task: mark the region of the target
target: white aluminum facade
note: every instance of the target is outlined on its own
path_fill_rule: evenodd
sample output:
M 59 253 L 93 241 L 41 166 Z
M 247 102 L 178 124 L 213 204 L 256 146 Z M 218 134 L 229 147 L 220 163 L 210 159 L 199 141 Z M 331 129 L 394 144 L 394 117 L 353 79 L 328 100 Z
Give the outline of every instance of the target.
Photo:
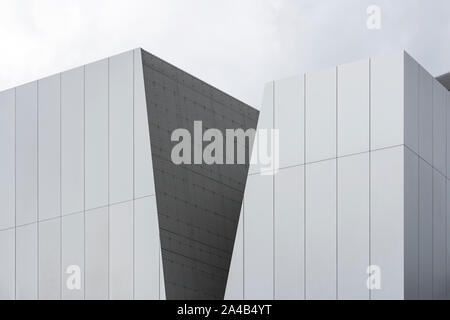
M 164 299 L 165 295 L 154 183 L 151 156 L 142 62 L 140 48 L 9 90 L 0 93 L 0 145 L 2 152 L 0 162 L 0 299 Z M 80 290 L 70 290 L 66 285 L 69 275 L 66 269 L 72 265 L 80 266 L 82 278 Z
M 261 175 L 259 166 L 250 167 L 225 293 L 225 299 L 441 299 L 450 297 L 450 198 L 450 93 L 405 52 L 398 52 L 269 83 L 265 88 L 258 128 L 279 129 L 280 170 L 275 175 Z M 176 279 L 179 274 L 172 265 L 163 266 L 146 95 L 141 49 L 137 49 L 0 93 L 0 291 L 0 299 L 166 299 L 163 269 L 167 268 Z M 195 79 L 196 89 L 182 88 L 198 109 L 210 93 L 213 109 L 226 113 L 240 111 L 227 109 L 221 99 L 228 100 Z M 179 71 L 169 66 L 164 72 L 155 72 L 155 81 L 168 96 L 156 92 L 155 109 L 171 94 L 171 72 L 176 79 Z M 371 264 L 381 267 L 381 289 L 367 289 L 367 269 Z M 81 290 L 71 290 L 66 284 L 69 278 L 68 266 L 81 267 Z
M 213 87 L 141 49 L 125 53 L 36 81 L 0 93 L 0 147 L 3 155 L 0 160 L 0 299 L 223 299 L 248 169 L 248 165 L 221 167 L 204 165 L 178 166 L 171 162 L 171 133 L 178 128 L 191 128 L 195 121 L 202 121 L 207 127 L 256 129 L 258 111 Z
M 450 190 L 448 180 L 450 171 L 450 93 L 404 51 L 347 64 L 266 84 L 258 128 L 279 129 L 280 171 L 272 176 L 261 175 L 257 165 L 250 169 L 226 293 L 226 299 L 440 299 L 450 297 Z M 381 271 L 381 289 L 369 290 L 366 283 L 369 276 L 366 272 L 370 265 L 379 266 Z

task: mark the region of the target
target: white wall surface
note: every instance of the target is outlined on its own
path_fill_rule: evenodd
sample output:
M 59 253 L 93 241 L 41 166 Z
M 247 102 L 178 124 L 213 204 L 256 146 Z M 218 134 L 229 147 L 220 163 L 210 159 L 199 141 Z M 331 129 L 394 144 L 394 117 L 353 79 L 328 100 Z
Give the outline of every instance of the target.
M 39 252 L 38 256 L 39 260 L 39 299 L 46 300 L 57 300 L 61 298 L 61 252 L 61 229 L 60 218 L 44 221 L 39 223 Z
M 375 150 L 392 146 L 402 145 L 404 141 L 404 51 L 388 54 L 383 56 L 370 59 L 370 86 L 371 90 L 370 95 L 371 102 L 370 106 L 371 110 L 370 114 L 371 138 L 371 150 Z
M 15 293 L 15 276 L 16 272 L 15 267 L 15 241 L 16 229 L 10 229 L 8 230 L 0 231 L 0 254 L 2 258 L 0 261 L 0 270 L 3 270 L 0 274 L 0 299 L 5 300 L 11 300 L 15 299 L 16 294 Z
M 336 241 L 337 233 L 336 220 L 337 216 L 336 199 L 337 194 L 336 183 L 336 160 L 328 160 L 306 166 L 306 186 L 305 190 L 306 210 L 306 259 L 305 263 L 306 273 L 306 299 L 310 300 L 337 299 L 337 248 Z
M 102 207 L 104 208 L 95 209 L 91 211 L 86 211 L 85 222 L 85 295 L 86 300 L 103 300 L 108 299 L 109 295 L 109 215 L 109 207 Z
M 133 52 L 127 52 L 109 59 L 109 108 L 110 112 L 109 117 L 109 132 L 110 138 L 109 143 L 110 147 L 109 151 L 110 179 L 110 199 L 111 203 L 118 203 L 133 198 L 133 120 L 133 112 L 134 108 L 133 99 Z
M 37 117 L 37 82 L 33 82 L 16 88 L 16 100 L 15 104 L 16 110 L 16 172 L 16 183 L 15 187 L 16 191 L 16 225 L 23 225 L 36 222 L 38 215 L 38 160 Z
M 279 130 L 280 167 L 288 167 L 305 163 L 305 151 L 304 140 L 305 130 L 304 126 L 305 108 L 304 109 L 305 101 L 304 89 L 305 85 L 304 76 L 294 77 L 274 82 L 274 128 Z
M 270 209 L 270 203 L 274 204 L 272 242 L 265 239 L 261 244 L 269 252 L 274 251 L 273 263 L 268 266 L 264 275 L 257 272 L 251 275 L 252 283 L 245 280 L 251 266 L 256 268 L 262 258 L 235 252 L 230 272 L 233 276 L 227 287 L 227 298 L 241 297 L 258 278 L 262 284 L 274 273 L 274 284 L 258 287 L 260 296 L 271 297 L 275 287 L 275 298 L 305 298 L 297 293 L 297 284 L 306 293 L 306 299 L 416 299 L 442 298 L 445 290 L 443 285 L 450 277 L 449 265 L 450 241 L 442 236 L 450 225 L 447 187 L 447 205 L 443 199 L 444 186 L 448 181 L 450 137 L 449 94 L 414 59 L 403 51 L 379 57 L 347 64 L 332 68 L 268 84 L 264 93 L 263 106 L 260 117 L 265 125 L 270 122 L 280 129 L 299 121 L 296 129 L 288 128 L 285 138 L 280 143 L 280 170 L 272 180 L 264 178 L 273 195 L 252 183 L 247 187 L 244 202 L 244 220 Z M 256 222 L 239 221 L 244 237 L 236 239 L 235 248 L 241 248 L 252 225 L 264 224 L 264 229 L 270 237 L 270 213 Z M 367 268 L 371 264 L 381 267 L 381 290 L 368 290 L 366 283 L 368 277 Z M 294 161 L 300 138 L 305 140 L 306 166 Z M 298 102 L 303 94 L 306 118 L 299 117 Z M 260 210 L 248 201 L 255 202 L 255 188 L 259 188 Z M 248 181 L 257 181 L 256 171 L 252 171 Z M 303 178 L 296 173 L 300 167 L 307 171 Z M 306 79 L 304 91 L 299 84 L 302 78 Z M 245 265 L 242 277 L 235 274 Z M 298 137 L 302 127 L 307 135 Z M 305 188 L 299 187 L 305 177 Z M 290 153 L 282 150 L 291 146 Z M 301 238 L 293 238 L 298 231 Z M 299 275 L 304 272 L 304 283 Z M 306 224 L 302 225 L 303 214 Z M 305 242 L 300 240 L 306 234 Z
M 61 149 L 61 125 L 60 121 L 61 113 L 60 105 L 61 99 L 60 91 L 61 85 L 59 75 L 55 75 L 38 81 L 38 174 L 38 186 L 39 194 L 38 199 L 39 219 L 40 221 L 60 216 L 61 206 L 61 161 L 60 157 Z
M 38 243 L 37 224 L 31 224 L 16 228 L 16 241 L 15 254 L 16 262 L 15 266 L 16 268 L 15 281 L 16 299 L 23 300 L 34 300 L 38 298 Z
M 397 53 L 270 83 L 266 86 L 259 128 L 280 128 L 281 171 L 274 176 L 260 176 L 254 167 L 249 178 L 225 297 L 240 299 L 400 299 L 417 296 L 424 299 L 441 298 L 450 288 L 450 239 L 443 236 L 450 229 L 448 177 L 449 167 L 450 98 L 440 85 L 408 55 Z M 165 297 L 160 254 L 149 136 L 140 54 L 137 50 L 0 93 L 0 146 L 7 151 L 0 161 L 0 254 L 7 259 L 0 259 L 0 297 L 7 299 L 100 299 L 117 298 L 156 299 Z M 382 268 L 382 288 L 368 293 L 365 287 L 365 260 Z M 80 265 L 82 272 L 82 289 L 75 292 L 66 288 L 66 267 L 71 264 Z M 404 265 L 417 262 L 417 269 Z M 410 246 L 409 241 L 417 241 L 417 246 Z
M 84 145 L 85 137 L 85 114 L 84 97 L 85 93 L 84 78 L 84 68 L 80 67 L 61 74 L 61 182 L 62 214 L 65 215 L 84 211 L 84 181 L 85 149 Z
M 305 122 L 306 132 L 305 130 L 306 150 L 306 163 L 336 158 L 337 137 L 336 126 L 336 115 L 337 103 L 336 99 L 337 89 L 336 83 L 337 73 L 337 68 L 328 69 L 306 74 L 306 88 L 305 92 L 306 96 L 306 103 L 305 107 L 306 111 Z
M 338 89 L 337 96 L 337 131 L 338 143 L 337 148 L 339 156 L 349 155 L 369 151 L 369 131 L 370 110 L 369 106 L 370 102 L 369 94 L 370 88 L 369 78 L 370 66 L 369 59 L 343 65 L 338 67 L 338 74 L 337 85 Z
M 405 147 L 405 157 L 404 161 L 405 171 L 405 184 L 404 188 L 405 196 L 405 207 L 404 222 L 405 226 L 404 229 L 405 241 L 404 245 L 405 259 L 405 299 L 412 299 L 414 300 L 419 298 L 419 224 L 419 159 L 418 155 L 409 149 Z
M 377 300 L 394 299 L 404 299 L 404 253 L 404 147 L 401 146 L 377 151 L 371 153 L 370 185 L 371 189 L 371 207 L 370 220 L 371 226 L 370 230 L 371 234 L 370 247 L 370 264 L 378 266 L 381 271 L 382 281 L 380 290 L 371 290 L 371 299 Z
M 16 155 L 15 150 L 15 90 L 13 89 L 0 93 L 0 146 L 4 151 L 0 159 L 0 226 L 0 230 L 7 229 L 15 226 L 15 168 L 16 164 L 15 159 Z
M 274 205 L 274 213 L 275 217 L 274 226 L 274 271 L 275 299 L 295 300 L 300 299 L 304 299 L 305 269 L 304 265 L 305 255 L 305 216 L 304 212 L 305 194 L 305 166 L 297 166 L 290 168 L 283 169 L 275 176 L 274 187 L 275 192 Z
M 0 299 L 122 299 L 126 298 L 147 299 L 165 299 L 153 174 L 144 83 L 140 48 L 126 53 L 65 72 L 0 93 L 0 147 L 5 151 L 0 160 Z M 78 265 L 81 271 L 81 290 L 70 290 L 66 284 L 69 275 L 66 268 L 71 265 Z
M 245 264 L 244 265 L 244 299 L 273 299 L 274 295 L 274 272 L 273 259 L 274 255 L 273 236 L 273 177 L 269 175 L 254 175 L 248 177 L 246 189 L 247 189 L 244 211 L 244 238 L 243 236 Z
M 109 203 L 109 133 L 109 98 L 108 94 L 109 90 L 109 66 L 108 59 L 100 61 L 85 66 L 85 163 L 85 198 L 85 209 L 87 210 L 102 207 Z
M 370 215 L 370 189 L 369 182 L 370 176 L 369 169 L 370 161 L 368 152 L 354 156 L 339 158 L 337 164 L 338 189 L 337 198 L 337 249 L 338 255 L 337 260 L 338 280 L 338 299 L 350 299 L 363 300 L 369 298 L 369 291 L 366 285 L 367 276 L 366 271 L 370 261 L 369 253 Z

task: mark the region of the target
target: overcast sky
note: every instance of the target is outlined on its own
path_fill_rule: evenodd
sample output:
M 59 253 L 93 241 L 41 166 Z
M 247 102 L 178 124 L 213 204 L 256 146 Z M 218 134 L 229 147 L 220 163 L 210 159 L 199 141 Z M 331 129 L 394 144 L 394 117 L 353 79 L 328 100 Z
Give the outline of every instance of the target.
M 404 48 L 435 76 L 450 71 L 450 0 L 200 0 L 0 0 L 0 91 L 33 80 L 138 47 L 141 47 L 243 101 L 259 108 L 264 84 L 271 80 L 284 78 L 307 71 L 343 63 Z M 368 17 L 366 10 L 371 3 L 381 7 L 381 30 L 367 30 L 366 23 Z

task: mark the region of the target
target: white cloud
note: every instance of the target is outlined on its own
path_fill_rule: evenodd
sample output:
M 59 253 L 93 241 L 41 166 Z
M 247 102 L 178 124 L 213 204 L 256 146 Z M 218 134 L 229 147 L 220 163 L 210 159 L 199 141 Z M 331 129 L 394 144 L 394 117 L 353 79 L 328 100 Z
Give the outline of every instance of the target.
M 0 90 L 137 47 L 141 47 L 250 104 L 259 107 L 263 86 L 265 82 L 306 71 L 337 64 L 401 48 L 405 48 L 435 75 L 450 70 L 450 44 L 448 40 L 450 33 L 450 2 L 446 0 L 425 1 L 421 0 L 343 0 L 337 1 L 319 0 L 168 0 L 2 0 L 0 7 Z M 366 27 L 366 7 L 372 3 L 382 7 L 382 31 L 369 31 Z

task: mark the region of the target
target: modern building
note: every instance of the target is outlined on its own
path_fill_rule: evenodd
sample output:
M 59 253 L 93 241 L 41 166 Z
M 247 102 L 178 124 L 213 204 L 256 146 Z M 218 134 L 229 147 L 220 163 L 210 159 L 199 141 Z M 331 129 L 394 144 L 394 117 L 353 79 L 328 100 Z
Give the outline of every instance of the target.
M 450 297 L 450 195 L 450 99 L 448 75 L 436 79 L 405 52 L 397 52 L 269 83 L 265 88 L 261 113 L 144 51 L 138 49 L 0 93 L 0 299 L 374 299 L 444 299 Z M 279 152 L 279 168 L 269 171 L 260 165 L 174 164 L 171 158 L 173 130 L 181 128 L 194 132 L 194 121 L 201 120 L 205 129 L 276 129 L 280 137 L 268 149 Z M 253 156 L 259 155 L 259 145 L 268 142 L 259 140 L 253 149 Z
M 202 120 L 204 128 L 256 128 L 258 111 L 142 50 L 137 49 L 0 93 L 0 266 L 0 299 L 223 299 L 249 165 L 174 165 L 171 160 L 171 133 L 178 128 L 192 129 L 195 120 Z
M 261 175 L 257 166 L 250 169 L 226 293 L 226 299 L 440 299 L 450 298 L 450 110 L 449 75 L 440 77 L 438 81 L 404 51 L 342 65 L 267 84 L 258 127 L 279 129 L 280 170 L 272 175 Z

